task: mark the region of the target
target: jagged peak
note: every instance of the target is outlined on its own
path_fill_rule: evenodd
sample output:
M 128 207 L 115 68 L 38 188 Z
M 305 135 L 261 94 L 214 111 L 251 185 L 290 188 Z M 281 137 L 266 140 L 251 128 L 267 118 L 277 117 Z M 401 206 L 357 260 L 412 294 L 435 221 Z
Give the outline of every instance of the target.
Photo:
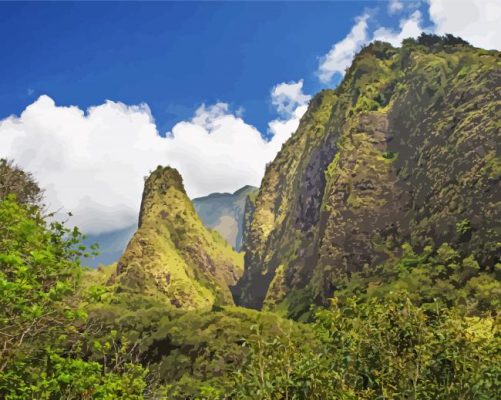
M 158 190 L 162 191 L 168 188 L 173 186 L 177 189 L 181 191 L 185 192 L 182 176 L 180 174 L 176 169 L 169 166 L 164 167 L 159 165 L 145 180 L 145 189 L 150 191 L 154 190 L 158 191 Z
M 420 36 L 416 39 L 410 38 L 403 40 L 403 46 L 408 46 L 414 44 L 421 45 L 429 47 L 438 46 L 465 46 L 472 47 L 471 44 L 460 37 L 449 34 L 439 35 L 422 32 Z
M 177 169 L 167 166 L 164 167 L 159 165 L 149 176 L 145 178 L 145 182 L 142 199 L 139 217 L 139 226 L 141 226 L 147 204 L 154 196 L 165 194 L 169 188 L 173 188 L 186 195 L 182 177 Z
M 460 46 L 474 47 L 470 43 L 459 37 L 449 34 L 439 35 L 422 32 L 418 38 L 407 38 L 402 41 L 402 47 L 395 47 L 387 42 L 377 40 L 370 43 L 363 47 L 354 58 L 354 63 L 361 56 L 370 53 L 381 59 L 385 59 L 396 53 L 402 48 L 407 48 L 419 46 L 423 49 L 437 50 L 445 46 L 449 47 Z
M 402 47 L 395 47 L 388 42 L 380 41 L 374 41 L 364 46 L 355 56 L 351 65 L 348 70 L 346 75 L 349 75 L 350 71 L 356 69 L 361 60 L 368 56 L 374 56 L 379 59 L 384 60 L 389 59 L 404 49 L 410 50 L 418 48 L 423 51 L 435 52 L 447 48 L 448 50 L 459 49 L 466 47 L 473 47 L 470 43 L 459 37 L 449 34 L 439 35 L 422 32 L 418 38 L 409 38 L 402 40 Z

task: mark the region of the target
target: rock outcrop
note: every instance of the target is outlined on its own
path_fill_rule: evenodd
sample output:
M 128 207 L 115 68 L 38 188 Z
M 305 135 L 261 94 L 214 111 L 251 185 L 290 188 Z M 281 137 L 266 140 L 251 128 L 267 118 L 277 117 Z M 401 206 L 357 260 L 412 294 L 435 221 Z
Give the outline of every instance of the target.
M 237 287 L 240 303 L 247 307 L 290 310 L 299 304 L 324 303 L 344 284 L 352 273 L 373 268 L 392 257 L 399 257 L 404 242 L 416 249 L 448 243 L 463 254 L 472 254 L 484 270 L 493 270 L 499 256 L 500 196 L 500 178 L 501 56 L 499 52 L 477 49 L 457 38 L 424 35 L 418 40 L 406 40 L 399 49 L 385 43 L 372 43 L 358 54 L 340 86 L 334 90 L 325 90 L 314 97 L 297 130 L 266 170 L 255 204 L 252 221 L 244 234 L 245 272 Z
M 204 227 L 185 191 L 180 174 L 173 168 L 160 166 L 146 179 L 139 218 L 139 227 L 118 262 L 116 272 L 109 282 L 118 284 L 118 290 L 156 296 L 179 308 L 191 309 L 233 304 L 233 300 L 229 288 L 236 283 L 242 272 L 242 257 L 232 249 L 219 234 Z

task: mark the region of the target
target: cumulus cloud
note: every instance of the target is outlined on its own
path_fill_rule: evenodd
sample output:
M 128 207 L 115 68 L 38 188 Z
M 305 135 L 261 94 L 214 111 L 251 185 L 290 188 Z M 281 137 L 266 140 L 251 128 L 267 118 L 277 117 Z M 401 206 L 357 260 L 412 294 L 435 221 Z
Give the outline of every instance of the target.
M 365 14 L 356 18 L 355 23 L 348 35 L 344 39 L 333 45 L 329 52 L 321 59 L 318 71 L 318 75 L 321 82 L 328 83 L 336 73 L 343 75 L 345 70 L 350 64 L 356 52 L 360 50 L 363 45 L 368 42 L 368 23 L 369 15 Z
M 396 47 L 400 46 L 403 40 L 407 38 L 417 38 L 422 32 L 426 30 L 422 25 L 422 13 L 416 10 L 409 18 L 402 19 L 399 24 L 399 29 L 395 30 L 384 27 L 379 28 L 374 31 L 372 41 L 377 40 L 387 42 Z
M 390 14 L 394 14 L 399 12 L 403 10 L 404 8 L 404 4 L 399 0 L 390 0 L 388 6 L 388 11 Z
M 164 137 L 160 136 L 153 118 L 147 105 L 130 106 L 118 102 L 108 101 L 85 111 L 75 106 L 68 107 L 58 106 L 49 96 L 41 96 L 18 116 L 12 116 L 0 121 L 0 156 L 14 159 L 17 164 L 34 174 L 46 192 L 46 202 L 50 209 L 73 213 L 72 223 L 88 233 L 100 233 L 131 226 L 137 219 L 145 176 L 158 165 L 170 165 L 178 169 L 183 176 L 189 196 L 195 197 L 218 191 L 232 191 L 246 184 L 259 185 L 267 162 L 272 160 L 283 143 L 297 127 L 301 116 L 306 108 L 306 96 L 301 92 L 302 82 L 298 90 L 286 91 L 282 102 L 291 115 L 269 122 L 270 141 L 265 140 L 257 129 L 229 110 L 228 104 L 222 103 L 200 107 L 191 120 L 178 123 Z
M 501 49 L 501 2 L 498 0 L 429 0 L 429 15 L 435 26 L 434 31 L 439 34 L 451 33 L 456 36 L 460 36 L 475 46 L 490 49 Z
M 303 87 L 304 81 L 300 80 L 296 82 L 282 83 L 275 86 L 271 92 L 272 103 L 280 114 L 287 116 L 293 115 L 297 108 L 306 105 L 311 98 L 312 97 L 303 93 Z

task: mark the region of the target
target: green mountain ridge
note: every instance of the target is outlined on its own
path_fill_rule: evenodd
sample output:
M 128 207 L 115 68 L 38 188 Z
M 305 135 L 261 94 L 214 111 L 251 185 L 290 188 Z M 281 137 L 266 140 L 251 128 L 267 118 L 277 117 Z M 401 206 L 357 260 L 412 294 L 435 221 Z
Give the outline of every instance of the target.
M 499 145 L 501 93 L 501 60 L 499 52 L 474 48 L 457 38 L 422 35 L 418 41 L 407 39 L 399 50 L 386 43 L 373 43 L 359 52 L 338 89 L 322 91 L 314 97 L 296 132 L 285 144 L 273 162 L 268 166 L 255 202 L 253 217 L 244 234 L 245 272 L 236 289 L 240 304 L 247 307 L 281 310 L 290 316 L 295 307 L 306 311 L 311 303 L 327 304 L 330 297 L 347 286 L 353 274 L 376 270 L 377 266 L 401 258 L 406 244 L 417 252 L 428 251 L 434 254 L 441 245 L 450 244 L 463 258 L 472 256 L 484 273 L 493 273 L 499 254 L 500 199 L 499 194 L 500 168 Z M 381 278 L 374 275 L 372 285 L 377 285 Z
M 243 271 L 241 256 L 234 251 L 217 232 L 207 230 L 203 225 L 185 191 L 181 177 L 175 169 L 160 166 L 146 179 L 139 218 L 139 228 L 129 243 L 124 253 L 118 262 L 116 272 L 109 284 L 118 283 L 122 290 L 162 297 L 176 307 L 190 309 L 210 307 L 214 305 L 233 304 L 229 286 L 234 285 Z
M 245 261 L 217 232 L 204 226 L 186 192 L 177 169 L 158 166 L 145 181 L 137 230 L 118 263 L 93 269 L 82 267 L 82 260 L 90 255 L 77 228 L 47 219 L 36 179 L 6 161 L 0 162 L 0 388 L 0 399 L 139 399 L 162 398 L 178 400 L 364 399 L 493 399 L 499 397 L 501 377 L 500 177 L 501 53 L 473 48 L 457 37 L 422 35 L 417 40 L 407 39 L 399 50 L 385 43 L 374 43 L 359 52 L 338 89 L 319 92 L 312 100 L 298 128 L 266 170 L 259 192 L 246 186 L 233 194 L 212 194 L 203 200 L 215 206 L 205 210 L 217 220 L 223 201 L 238 199 Z

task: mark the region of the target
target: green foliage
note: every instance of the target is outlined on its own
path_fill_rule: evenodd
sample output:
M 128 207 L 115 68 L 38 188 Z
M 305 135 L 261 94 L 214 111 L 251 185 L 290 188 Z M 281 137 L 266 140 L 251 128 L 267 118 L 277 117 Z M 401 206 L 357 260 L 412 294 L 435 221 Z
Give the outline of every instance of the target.
M 350 299 L 341 307 L 334 299 L 331 308 L 317 312 L 315 331 L 321 346 L 313 347 L 303 342 L 295 342 L 288 337 L 269 341 L 263 340 L 258 328 L 254 328 L 254 334 L 246 343 L 251 349 L 244 365 L 235 375 L 235 388 L 232 398 L 243 399 L 366 399 L 389 398 L 424 399 L 494 399 L 499 389 L 501 375 L 500 334 L 494 318 L 466 318 L 454 311 L 436 306 L 433 314 L 413 305 L 406 292 L 396 292 L 383 299 L 373 299 L 366 303 L 359 303 L 354 299 Z
M 0 201 L 5 199 L 10 195 L 15 195 L 18 202 L 25 204 L 38 205 L 41 201 L 43 192 L 39 187 L 32 175 L 22 170 L 13 164 L 13 162 L 5 159 L 0 159 Z
M 295 338 L 290 334 L 267 339 L 262 326 L 255 325 L 250 328 L 252 333 L 243 345 L 249 349 L 246 358 L 246 362 L 233 376 L 234 381 L 232 398 L 239 399 L 321 399 L 330 398 L 335 391 L 333 378 L 336 374 L 329 371 L 327 359 L 317 341 L 311 342 L 305 342 L 303 338 Z
M 387 160 L 392 160 L 396 158 L 397 156 L 398 155 L 394 152 L 389 151 L 382 153 L 382 157 Z
M 38 208 L 34 206 L 24 206 L 17 203 L 12 196 L 0 202 L 0 329 L 0 348 L 2 365 L 8 363 L 21 348 L 25 354 L 28 350 L 26 343 L 46 338 L 63 331 L 65 324 L 82 317 L 81 313 L 72 309 L 69 297 L 75 290 L 80 272 L 79 257 L 85 254 L 84 249 L 78 245 L 81 237 L 77 229 L 69 230 L 56 221 L 48 225 L 42 217 Z
M 239 368 L 250 348 L 242 344 L 253 335 L 253 327 L 259 326 L 261 330 L 261 339 L 269 341 L 279 338 L 292 337 L 296 341 L 315 342 L 309 327 L 282 319 L 275 314 L 234 307 L 216 307 L 218 310 L 196 310 L 190 311 L 165 308 L 162 303 L 142 302 L 137 296 L 130 301 L 136 305 L 141 304 L 137 309 L 131 309 L 124 298 L 113 297 L 106 302 L 94 304 L 88 308 L 91 325 L 103 327 L 98 333 L 88 337 L 88 358 L 105 364 L 106 342 L 109 348 L 115 348 L 114 342 L 127 342 L 129 349 L 124 359 L 130 362 L 140 359 L 147 360 L 150 373 L 149 378 L 155 385 L 154 391 L 171 399 L 200 398 L 222 398 L 219 394 L 228 393 L 233 389 L 232 373 Z M 112 338 L 121 332 L 120 340 Z
M 81 334 L 85 329 L 86 311 L 79 307 L 78 292 L 81 270 L 79 258 L 88 254 L 84 246 L 80 245 L 81 237 L 78 229 L 69 229 L 59 222 L 47 223 L 36 206 L 18 204 L 13 196 L 9 196 L 0 203 L 0 397 L 8 399 L 25 399 L 29 398 L 46 399 L 113 399 L 118 397 L 128 399 L 140 399 L 145 386 L 144 377 L 147 371 L 140 365 L 113 362 L 108 366 L 83 360 L 81 350 Z
M 435 251 L 429 246 L 424 248 L 422 252 L 415 252 L 407 242 L 403 244 L 401 257 L 390 259 L 384 263 L 373 268 L 367 268 L 360 272 L 354 273 L 339 289 L 337 294 L 341 300 L 355 296 L 367 300 L 373 297 L 383 298 L 393 291 L 402 290 L 409 291 L 409 296 L 415 304 L 427 308 L 432 308 L 436 306 L 437 302 L 448 307 L 458 307 L 470 315 L 480 315 L 486 312 L 495 312 L 500 308 L 501 284 L 495 277 L 493 273 L 483 272 L 473 254 L 466 257 L 461 256 L 459 252 L 445 242 Z
M 103 373 L 103 367 L 101 363 L 85 361 L 79 358 L 63 357 L 54 352 L 49 352 L 43 357 L 44 366 L 16 362 L 0 377 L 0 392 L 8 399 L 91 399 L 113 400 L 118 398 L 130 400 L 142 399 L 146 384 L 144 379 L 147 371 L 139 364 L 126 363 L 110 371 Z
M 471 230 L 471 225 L 469 220 L 468 219 L 464 219 L 456 223 L 456 230 L 459 235 L 465 235 L 472 231 Z
M 456 37 L 450 34 L 447 34 L 443 36 L 436 35 L 432 34 L 423 33 L 418 37 L 417 42 L 418 44 L 428 46 L 441 46 L 439 47 L 447 46 L 462 45 L 469 46 L 469 43 L 459 37 Z

